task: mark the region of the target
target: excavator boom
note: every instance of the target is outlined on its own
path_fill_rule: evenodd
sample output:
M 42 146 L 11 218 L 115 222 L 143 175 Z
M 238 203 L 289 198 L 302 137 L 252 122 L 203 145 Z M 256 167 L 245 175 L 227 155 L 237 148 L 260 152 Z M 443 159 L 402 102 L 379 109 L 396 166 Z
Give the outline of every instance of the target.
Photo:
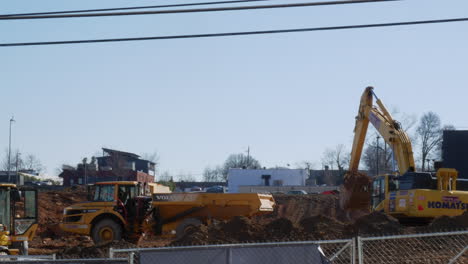
M 398 172 L 402 174 L 408 171 L 414 171 L 415 166 L 411 143 L 409 137 L 398 122 L 394 120 L 389 112 L 382 102 L 375 94 L 372 87 L 367 87 L 362 94 L 355 125 L 354 132 L 354 137 L 350 161 L 349 171 L 345 174 L 343 187 L 341 191 L 340 203 L 343 209 L 354 210 L 368 211 L 370 207 L 370 189 L 371 179 L 365 174 L 359 173 L 358 168 L 364 145 L 369 123 L 373 125 L 384 140 L 392 149 L 396 161 L 398 166 Z M 376 100 L 376 105 L 374 105 L 374 97 Z

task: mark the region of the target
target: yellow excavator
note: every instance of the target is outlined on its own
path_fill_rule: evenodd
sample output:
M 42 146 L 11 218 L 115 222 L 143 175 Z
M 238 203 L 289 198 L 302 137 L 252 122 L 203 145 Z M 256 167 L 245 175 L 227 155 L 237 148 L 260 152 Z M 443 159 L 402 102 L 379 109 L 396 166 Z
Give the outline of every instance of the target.
M 396 218 L 405 223 L 425 222 L 442 215 L 451 216 L 460 215 L 468 210 L 468 192 L 464 190 L 457 190 L 457 184 L 466 186 L 466 182 L 457 179 L 459 174 L 455 169 L 441 168 L 435 174 L 427 172 L 416 172 L 411 141 L 407 134 L 400 125 L 391 115 L 382 102 L 375 94 L 373 87 L 367 87 L 362 95 L 360 103 L 354 131 L 355 134 L 352 149 L 349 170 L 345 175 L 340 195 L 340 203 L 342 208 L 351 212 L 351 216 L 358 217 L 371 211 L 381 211 Z M 384 140 L 391 148 L 398 167 L 396 171 L 392 174 L 379 175 L 372 178 L 358 171 L 359 164 L 368 128 L 369 122 L 373 125 Z M 374 106 L 374 97 L 377 101 Z
M 25 187 L 18 187 L 14 184 L 6 183 L 0 183 L 0 253 L 12 255 L 28 255 L 28 241 L 31 241 L 34 236 L 38 226 L 37 195 L 37 190 Z

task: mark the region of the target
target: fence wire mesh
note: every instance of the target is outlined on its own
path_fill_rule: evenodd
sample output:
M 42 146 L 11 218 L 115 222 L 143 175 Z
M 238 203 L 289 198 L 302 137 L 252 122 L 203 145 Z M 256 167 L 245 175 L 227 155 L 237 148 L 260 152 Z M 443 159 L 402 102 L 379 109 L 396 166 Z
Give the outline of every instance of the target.
M 147 249 L 111 249 L 111 257 L 128 257 L 131 252 L 135 256 L 130 258 L 133 262 L 142 264 L 159 262 L 164 263 L 171 263 L 182 264 L 187 263 L 194 264 L 199 263 L 230 264 L 253 263 L 292 263 L 296 264 L 303 263 L 352 263 L 353 257 L 355 253 L 353 239 L 346 240 L 322 241 L 294 242 L 260 243 L 225 245 L 196 246 L 188 247 L 159 248 Z
M 379 237 L 374 237 L 358 238 L 359 264 L 374 263 L 405 263 L 424 264 L 455 263 L 457 264 L 468 263 L 468 250 L 466 249 L 468 245 L 468 231 L 460 231 L 456 232 L 449 232 L 425 234 L 406 235 Z

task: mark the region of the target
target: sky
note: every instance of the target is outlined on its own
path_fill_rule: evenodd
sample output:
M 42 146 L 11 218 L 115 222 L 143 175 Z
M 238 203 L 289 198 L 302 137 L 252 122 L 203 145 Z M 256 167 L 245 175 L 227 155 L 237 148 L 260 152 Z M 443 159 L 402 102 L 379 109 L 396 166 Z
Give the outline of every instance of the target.
M 366 86 L 374 86 L 376 93 L 388 107 L 406 115 L 420 116 L 429 110 L 437 113 L 444 124 L 451 124 L 460 129 L 468 129 L 468 119 L 464 110 L 467 100 L 468 22 L 426 25 L 266 35 L 196 39 L 20 47 L 0 47 L 0 89 L 1 93 L 0 130 L 0 149 L 8 149 L 9 120 L 12 115 L 16 120 L 12 128 L 12 149 L 36 155 L 45 167 L 47 175 L 54 176 L 62 164 L 76 165 L 82 158 L 101 154 L 102 146 L 140 154 L 157 152 L 160 157 L 159 171 L 167 171 L 175 175 L 190 174 L 200 179 L 205 167 L 220 165 L 231 153 L 244 153 L 250 146 L 250 154 L 267 167 L 298 163 L 305 160 L 314 162 L 318 169 L 325 149 L 344 143 L 350 149 L 353 137 L 354 120 L 361 95 Z M 227 12 L 90 18 L 0 21 L 0 43 L 192 34 L 330 26 L 468 17 L 468 2 L 460 0 L 446 1 L 413 1 Z M 142 1 L 106 0 L 96 1 L 23 0 L 0 2 L 0 14 L 198 2 L 204 1 Z M 282 0 L 267 3 L 303 2 Z

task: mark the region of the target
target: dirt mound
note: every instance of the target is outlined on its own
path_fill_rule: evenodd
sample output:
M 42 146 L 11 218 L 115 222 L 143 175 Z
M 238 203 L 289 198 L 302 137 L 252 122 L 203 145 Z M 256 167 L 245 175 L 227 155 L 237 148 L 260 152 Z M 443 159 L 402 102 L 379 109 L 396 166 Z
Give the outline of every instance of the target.
M 398 234 L 403 232 L 404 228 L 398 221 L 398 220 L 384 213 L 378 212 L 373 212 L 356 220 L 355 223 L 348 225 L 346 228 L 348 234 L 353 236 L 360 235 L 375 235 L 394 234 Z
M 334 239 L 343 238 L 344 234 L 345 224 L 335 219 L 323 216 L 314 216 L 312 217 L 306 218 L 301 221 L 300 224 L 304 231 L 306 232 L 314 238 L 314 240 L 330 239 Z
M 282 233 L 287 234 L 291 233 L 294 229 L 295 228 L 290 220 L 289 220 L 285 218 L 280 218 L 271 222 L 265 226 L 265 229 L 273 233 Z
M 63 209 L 75 203 L 81 202 L 86 200 L 86 191 L 82 188 L 75 188 L 74 190 L 68 189 L 57 191 L 38 192 L 38 206 L 39 226 L 36 234 L 42 238 L 46 238 L 48 237 L 53 238 L 62 236 L 63 234 L 58 225 L 62 219 Z
M 129 243 L 123 240 L 109 243 L 108 244 L 97 246 L 90 246 L 87 244 L 79 244 L 75 246 L 66 248 L 63 250 L 57 253 L 57 258 L 68 259 L 94 258 L 109 258 L 109 249 L 112 248 L 116 249 L 133 248 L 138 247 L 134 244 Z
M 465 211 L 462 215 L 449 217 L 450 216 L 442 216 L 434 219 L 430 225 L 429 226 L 430 229 L 439 230 L 449 230 L 460 229 L 464 229 L 468 228 L 468 211 Z

